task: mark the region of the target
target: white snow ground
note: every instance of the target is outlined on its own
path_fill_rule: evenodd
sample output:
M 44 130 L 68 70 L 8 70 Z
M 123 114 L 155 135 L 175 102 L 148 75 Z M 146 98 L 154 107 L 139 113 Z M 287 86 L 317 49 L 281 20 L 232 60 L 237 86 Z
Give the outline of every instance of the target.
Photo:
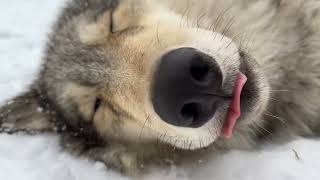
M 41 53 L 44 43 L 46 34 L 57 10 L 62 5 L 63 0 L 50 0 L 45 1 L 41 0 L 0 0 L 0 102 L 1 102 L 23 91 L 24 87 L 32 81 L 40 65 Z M 278 146 L 267 146 L 263 152 L 252 152 L 234 151 L 217 158 L 211 158 L 209 164 L 198 171 L 194 171 L 188 168 L 171 168 L 170 172 L 159 170 L 149 175 L 145 179 L 155 180 L 172 179 L 176 180 L 185 179 L 252 180 L 320 180 L 320 140 L 311 140 L 301 139 L 286 145 Z M 0 135 L 0 180 L 87 180 L 91 179 L 98 180 L 111 180 L 128 179 L 116 173 L 109 170 L 99 163 L 90 162 L 86 160 L 75 158 L 61 151 L 58 145 L 58 137 L 48 136 L 45 135 L 33 137 L 17 135 L 16 136 Z

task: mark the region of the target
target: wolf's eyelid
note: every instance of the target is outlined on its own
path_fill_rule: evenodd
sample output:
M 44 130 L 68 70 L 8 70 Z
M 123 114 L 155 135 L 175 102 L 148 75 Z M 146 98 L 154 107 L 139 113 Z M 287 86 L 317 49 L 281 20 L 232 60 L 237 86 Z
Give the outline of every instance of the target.
M 101 105 L 102 101 L 100 98 L 96 98 L 95 101 L 94 108 L 94 112 L 95 114 Z
M 110 33 L 114 33 L 114 21 L 113 17 L 114 15 L 114 11 L 111 11 L 110 16 L 110 22 L 109 27 Z

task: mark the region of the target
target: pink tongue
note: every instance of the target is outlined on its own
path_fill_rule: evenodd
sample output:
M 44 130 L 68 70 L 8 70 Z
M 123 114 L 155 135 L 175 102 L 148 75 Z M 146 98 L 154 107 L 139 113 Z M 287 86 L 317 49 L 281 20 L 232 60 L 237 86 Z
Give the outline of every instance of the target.
M 237 120 L 238 120 L 241 114 L 240 103 L 240 98 L 242 90 L 247 80 L 247 78 L 244 74 L 240 73 L 239 73 L 237 77 L 237 80 L 235 85 L 233 97 L 231 102 L 225 123 L 222 130 L 222 136 L 225 138 L 231 138 L 233 133 L 234 128 Z

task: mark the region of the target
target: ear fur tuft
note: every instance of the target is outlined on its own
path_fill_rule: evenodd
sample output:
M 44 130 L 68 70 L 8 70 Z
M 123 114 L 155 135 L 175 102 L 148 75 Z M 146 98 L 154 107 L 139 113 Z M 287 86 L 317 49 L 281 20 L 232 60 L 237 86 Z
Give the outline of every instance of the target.
M 31 134 L 48 131 L 52 131 L 54 129 L 54 125 L 50 121 L 50 113 L 41 107 L 40 103 L 40 99 L 38 94 L 35 90 L 31 90 L 23 94 L 6 102 L 0 109 L 0 133 L 2 132 L 12 134 L 12 133 L 21 132 Z

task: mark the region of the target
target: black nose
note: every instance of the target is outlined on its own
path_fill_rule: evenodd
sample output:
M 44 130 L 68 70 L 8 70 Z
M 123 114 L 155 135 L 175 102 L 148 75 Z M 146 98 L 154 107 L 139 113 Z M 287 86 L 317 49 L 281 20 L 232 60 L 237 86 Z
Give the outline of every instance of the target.
M 218 95 L 221 89 L 222 81 L 222 73 L 216 61 L 211 57 L 193 48 L 181 48 L 169 52 L 162 57 L 155 76 L 153 95 L 153 100 L 154 109 L 163 120 L 170 124 L 181 127 L 188 127 L 195 128 L 200 127 L 209 121 L 214 115 L 221 99 Z

